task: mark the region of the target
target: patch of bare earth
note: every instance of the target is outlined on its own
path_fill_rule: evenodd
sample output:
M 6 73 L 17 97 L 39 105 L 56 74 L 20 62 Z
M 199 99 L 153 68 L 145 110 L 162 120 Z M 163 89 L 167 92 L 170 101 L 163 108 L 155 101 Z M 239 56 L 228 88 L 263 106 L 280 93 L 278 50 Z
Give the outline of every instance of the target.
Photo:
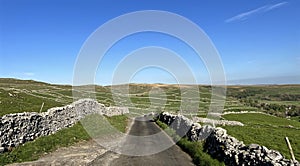
M 51 153 L 45 155 L 40 158 L 36 161 L 19 163 L 11 164 L 14 165 L 31 165 L 35 166 L 46 165 L 54 165 L 58 166 L 63 165 L 88 165 L 95 159 L 99 156 L 100 156 L 106 153 L 107 151 L 106 149 L 102 147 L 94 141 L 90 140 L 91 141 L 83 141 L 72 146 L 68 147 L 63 147 Z

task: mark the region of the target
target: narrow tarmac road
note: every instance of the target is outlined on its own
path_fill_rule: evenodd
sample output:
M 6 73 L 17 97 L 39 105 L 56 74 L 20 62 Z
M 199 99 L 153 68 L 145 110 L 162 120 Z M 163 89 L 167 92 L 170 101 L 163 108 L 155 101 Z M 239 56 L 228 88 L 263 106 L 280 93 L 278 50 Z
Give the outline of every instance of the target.
M 93 140 L 81 142 L 70 147 L 59 148 L 59 149 L 42 157 L 36 161 L 12 164 L 12 165 L 37 166 L 49 166 L 47 165 L 56 166 L 92 166 L 96 165 L 105 166 L 173 166 L 187 166 L 194 165 L 189 155 L 184 152 L 172 141 L 170 137 L 165 134 L 158 126 L 147 117 L 139 117 L 134 120 L 128 134 L 124 139 L 123 143 L 120 144 L 118 151 L 122 153 L 122 155 L 116 153 L 108 150 L 98 144 Z
M 143 165 L 152 166 L 177 166 L 185 166 L 194 165 L 190 156 L 181 150 L 164 132 L 161 132 L 161 129 L 153 122 L 147 117 L 139 117 L 135 119 L 135 120 L 129 132 L 129 135 L 126 139 L 123 146 L 121 148 L 122 155 L 112 160 L 107 164 L 111 166 L 145 166 Z M 99 165 L 103 164 L 103 159 L 99 158 L 94 160 L 90 165 Z M 164 147 L 164 145 L 168 145 L 168 147 Z M 143 155 L 149 153 L 151 155 Z M 130 155 L 123 155 L 128 154 Z

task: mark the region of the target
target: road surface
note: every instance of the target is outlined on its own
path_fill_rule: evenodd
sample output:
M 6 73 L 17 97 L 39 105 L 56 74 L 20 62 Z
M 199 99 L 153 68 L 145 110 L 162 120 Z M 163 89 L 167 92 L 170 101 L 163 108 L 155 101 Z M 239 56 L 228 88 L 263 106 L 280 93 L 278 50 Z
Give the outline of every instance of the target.
M 110 161 L 105 163 L 105 165 L 116 166 L 141 166 L 145 165 L 149 166 L 153 165 L 154 166 L 170 166 L 168 165 L 174 166 L 178 165 L 179 166 L 186 166 L 193 165 L 192 160 L 189 155 L 184 152 L 176 145 L 174 145 L 173 141 L 163 132 L 161 130 L 158 126 L 147 117 L 139 117 L 135 119 L 135 120 L 129 132 L 129 137 L 125 140 L 124 145 L 121 150 L 123 154 L 133 153 L 135 155 L 141 155 L 149 152 L 154 154 L 142 156 L 121 155 L 117 158 L 115 158 Z M 104 164 L 103 158 L 99 157 L 94 160 L 90 165 L 99 165 Z M 163 151 L 155 152 L 155 148 L 162 147 L 167 144 L 172 144 L 172 146 Z M 145 140 L 138 140 L 134 137 L 130 136 L 138 136 Z M 158 136 L 149 138 L 147 136 L 151 135 L 153 136 L 153 134 Z M 160 133 L 159 135 L 156 133 Z M 143 138 L 142 136 L 146 136 Z

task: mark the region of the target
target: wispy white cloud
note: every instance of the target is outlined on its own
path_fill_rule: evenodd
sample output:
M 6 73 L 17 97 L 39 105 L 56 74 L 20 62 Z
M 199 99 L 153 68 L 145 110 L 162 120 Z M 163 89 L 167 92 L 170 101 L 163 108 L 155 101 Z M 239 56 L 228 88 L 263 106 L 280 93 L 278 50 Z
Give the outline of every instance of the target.
M 272 5 L 268 7 L 268 11 L 271 10 L 275 9 L 287 4 L 289 2 L 282 2 L 280 3 L 279 3 Z
M 35 74 L 31 72 L 27 72 L 23 73 L 25 76 L 34 76 Z
M 235 21 L 239 21 L 248 19 L 249 17 L 257 14 L 262 13 L 268 12 L 272 10 L 283 6 L 284 5 L 285 5 L 289 2 L 282 2 L 275 4 L 271 5 L 267 5 L 257 8 L 253 10 L 248 11 L 243 13 L 241 13 L 237 15 L 225 20 L 226 24 L 227 23 Z

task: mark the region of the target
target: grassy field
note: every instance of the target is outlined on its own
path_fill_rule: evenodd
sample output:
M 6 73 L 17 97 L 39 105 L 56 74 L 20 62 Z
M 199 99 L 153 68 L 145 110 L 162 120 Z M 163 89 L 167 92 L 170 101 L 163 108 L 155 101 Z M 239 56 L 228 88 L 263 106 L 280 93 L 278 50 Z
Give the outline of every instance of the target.
M 132 84 L 128 85 L 106 86 L 94 86 L 95 90 L 94 94 L 97 100 L 107 106 L 113 105 L 144 109 L 153 109 L 159 111 L 166 111 L 177 112 L 183 109 L 191 110 L 204 116 L 210 106 L 211 94 L 212 90 L 210 86 L 184 85 L 180 86 L 176 85 L 150 84 Z M 62 106 L 71 103 L 74 99 L 71 93 L 81 94 L 80 87 L 76 87 L 74 92 L 72 92 L 72 86 L 66 85 L 56 85 L 28 80 L 4 79 L 0 79 L 0 116 L 10 113 L 23 112 L 38 112 L 43 102 L 44 104 L 43 111 L 55 106 Z M 257 111 L 266 112 L 280 116 L 285 116 L 285 109 L 291 107 L 290 114 L 292 114 L 292 119 L 297 120 L 300 113 L 300 85 L 275 85 L 271 86 L 228 86 L 227 91 L 226 102 L 224 107 L 224 111 L 236 112 L 243 111 Z M 152 89 L 159 89 L 164 93 L 151 94 Z M 198 102 L 198 108 L 188 108 L 187 106 Z M 123 93 L 128 87 L 129 95 Z M 197 101 L 195 97 L 190 98 L 186 96 L 199 96 Z M 110 93 L 112 88 L 115 93 Z M 181 105 L 184 100 L 186 105 Z M 194 90 L 191 94 L 191 89 Z M 195 91 L 196 88 L 199 92 Z
M 225 126 L 229 133 L 248 144 L 251 143 L 257 143 L 279 151 L 289 158 L 289 155 L 284 140 L 285 135 L 289 137 L 298 160 L 300 160 L 300 144 L 297 138 L 300 138 L 299 132 L 300 116 L 300 85 L 259 85 L 255 86 L 228 86 L 225 102 L 224 111 L 229 112 L 254 111 L 267 113 L 278 116 L 268 116 L 261 114 L 231 114 L 222 116 L 226 119 L 240 121 L 246 125 L 242 127 L 234 127 Z M 191 111 L 199 116 L 205 117 L 210 106 L 211 102 L 211 94 L 212 88 L 209 86 L 199 85 L 180 85 L 146 84 L 131 84 L 129 85 L 101 86 L 92 86 L 96 89 L 93 94 L 99 102 L 109 106 L 125 106 L 129 108 L 130 112 L 129 117 L 141 115 L 152 111 L 156 112 L 166 111 L 175 113 L 181 110 L 186 110 Z M 54 85 L 30 80 L 0 79 L 0 116 L 10 113 L 29 111 L 39 112 L 42 103 L 45 103 L 42 111 L 46 111 L 49 108 L 69 104 L 75 100 L 72 95 L 74 93 L 84 96 L 85 92 L 85 87 L 76 87 L 76 91 L 72 91 L 72 86 L 66 85 Z M 122 126 L 123 119 L 118 119 L 115 122 Z M 198 103 L 197 108 L 188 108 L 194 103 Z M 128 95 L 123 92 L 128 89 L 129 93 Z M 185 105 L 181 105 L 181 101 L 186 101 Z M 112 95 L 111 90 L 115 91 Z M 285 118 L 278 118 L 278 117 L 287 117 Z M 285 119 L 288 118 L 293 120 Z
M 56 85 L 39 82 L 34 81 L 30 80 L 26 80 L 8 79 L 0 78 L 0 116 L 10 113 L 25 112 L 39 112 L 43 102 L 44 106 L 42 111 L 47 111 L 49 108 L 61 106 L 72 103 L 74 99 L 72 95 L 72 86 L 66 85 Z M 102 103 L 108 106 L 112 103 L 112 97 L 109 92 L 109 89 L 101 86 L 95 86 L 97 98 Z
M 294 151 L 295 156 L 298 161 L 300 160 L 300 123 L 292 120 L 288 120 L 284 118 L 276 117 L 268 115 L 253 113 L 249 113 L 245 114 L 235 114 L 223 115 L 224 119 L 231 120 L 239 121 L 245 124 L 245 126 L 226 126 L 222 128 L 226 128 L 229 134 L 244 142 L 246 144 L 256 143 L 267 147 L 271 149 L 277 150 L 283 154 L 286 158 L 290 158 L 289 150 L 285 142 L 285 137 L 288 137 L 291 143 L 291 145 Z
M 90 135 L 86 131 L 84 127 L 83 127 L 80 122 L 69 128 L 63 129 L 54 134 L 47 136 L 40 137 L 35 140 L 31 142 L 28 142 L 21 146 L 17 147 L 10 152 L 2 154 L 0 154 L 0 165 L 3 165 L 11 163 L 37 160 L 41 156 L 45 154 L 53 151 L 61 147 L 66 147 L 74 144 L 77 142 L 91 139 Z M 124 115 L 120 116 L 107 117 L 108 122 L 118 130 L 124 133 L 126 128 L 128 118 Z
M 248 107 L 252 107 L 256 108 L 261 111 L 274 115 L 282 117 L 292 116 L 293 117 L 300 117 L 300 85 L 257 85 L 255 86 L 229 86 L 227 90 L 227 98 L 233 98 L 237 100 L 244 105 Z

